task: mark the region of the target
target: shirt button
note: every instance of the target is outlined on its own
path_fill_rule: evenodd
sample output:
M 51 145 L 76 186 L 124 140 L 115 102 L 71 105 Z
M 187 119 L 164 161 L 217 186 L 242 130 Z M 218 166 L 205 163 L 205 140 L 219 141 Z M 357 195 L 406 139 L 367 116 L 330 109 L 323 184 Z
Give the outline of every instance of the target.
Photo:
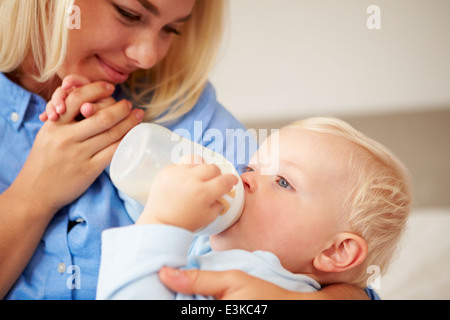
M 11 112 L 11 120 L 14 122 L 18 122 L 20 118 L 19 114 L 17 112 L 13 112 L 12 114 Z
M 66 268 L 65 264 L 62 262 L 60 263 L 59 263 L 57 268 L 58 272 L 62 274 L 63 273 L 65 272 Z

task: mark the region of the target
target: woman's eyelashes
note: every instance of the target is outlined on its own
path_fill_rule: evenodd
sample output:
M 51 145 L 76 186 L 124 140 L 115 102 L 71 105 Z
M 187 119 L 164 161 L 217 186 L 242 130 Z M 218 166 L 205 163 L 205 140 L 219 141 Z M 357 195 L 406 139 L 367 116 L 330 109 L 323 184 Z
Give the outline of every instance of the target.
M 134 14 L 116 5 L 114 5 L 114 6 L 117 11 L 123 18 L 129 22 L 137 22 L 141 21 L 141 16 L 139 15 Z
M 173 27 L 169 26 L 167 26 L 163 28 L 164 31 L 169 34 L 181 35 L 181 32 L 177 29 Z
M 116 10 L 124 20 L 128 23 L 137 23 L 142 21 L 142 16 L 138 14 L 133 13 L 128 10 L 121 7 L 117 5 L 114 5 L 114 6 Z M 181 32 L 175 27 L 169 25 L 164 27 L 162 29 L 165 33 L 170 34 L 181 35 Z

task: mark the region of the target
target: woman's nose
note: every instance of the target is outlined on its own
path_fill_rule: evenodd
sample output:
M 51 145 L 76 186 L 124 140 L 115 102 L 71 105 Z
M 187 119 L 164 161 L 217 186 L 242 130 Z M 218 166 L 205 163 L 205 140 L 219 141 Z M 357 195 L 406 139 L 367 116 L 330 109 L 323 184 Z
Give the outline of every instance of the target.
M 146 70 L 154 67 L 158 61 L 158 45 L 157 36 L 150 33 L 142 33 L 144 34 L 136 35 L 135 37 L 127 47 L 125 51 L 127 58 L 131 60 L 135 64 L 137 68 Z

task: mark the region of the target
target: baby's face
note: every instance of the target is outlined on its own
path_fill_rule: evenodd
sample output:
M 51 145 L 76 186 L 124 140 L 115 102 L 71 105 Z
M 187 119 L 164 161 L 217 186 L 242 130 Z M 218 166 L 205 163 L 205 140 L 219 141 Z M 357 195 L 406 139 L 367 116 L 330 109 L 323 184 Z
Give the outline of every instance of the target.
M 261 146 L 258 152 L 251 160 L 248 171 L 241 176 L 245 191 L 245 204 L 242 216 L 233 226 L 210 239 L 213 250 L 241 249 L 250 251 L 261 250 L 269 251 L 277 255 L 284 267 L 295 273 L 307 273 L 313 270 L 311 263 L 315 255 L 329 245 L 329 239 L 346 226 L 341 213 L 346 178 L 348 174 L 347 157 L 348 144 L 341 139 L 297 128 L 283 128 L 277 133 L 268 138 Z M 265 174 L 264 168 L 269 166 L 276 169 L 272 175 Z

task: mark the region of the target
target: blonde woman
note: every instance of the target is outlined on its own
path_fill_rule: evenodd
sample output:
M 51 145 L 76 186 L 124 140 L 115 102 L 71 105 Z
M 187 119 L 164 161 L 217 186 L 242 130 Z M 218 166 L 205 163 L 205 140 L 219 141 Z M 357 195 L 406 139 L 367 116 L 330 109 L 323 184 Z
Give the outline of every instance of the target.
M 2 222 L 0 228 L 0 297 L 11 299 L 95 299 L 100 254 L 100 236 L 104 229 L 132 223 L 118 194 L 104 170 L 110 161 L 120 139 L 134 126 L 143 120 L 162 123 L 171 129 L 185 129 L 192 138 L 225 154 L 227 141 L 202 141 L 202 134 L 210 128 L 225 133 L 225 128 L 242 129 L 242 125 L 217 102 L 213 89 L 207 80 L 219 44 L 222 28 L 223 0 L 0 0 L 0 209 Z M 67 109 L 59 121 L 42 123 L 39 118 L 51 96 L 69 73 L 88 78 L 89 83 L 71 92 L 65 101 Z M 79 121 L 77 112 L 84 103 L 90 103 L 95 111 L 92 117 Z
M 225 132 L 225 128 L 243 128 L 241 124 L 216 102 L 214 91 L 206 81 L 220 40 L 223 5 L 222 1 L 168 0 L 137 1 L 121 0 L 33 0 L 21 1 L 1 0 L 0 5 L 0 71 L 1 138 L 0 143 L 0 202 L 2 221 L 0 228 L 0 296 L 15 299 L 71 298 L 94 299 L 100 253 L 100 234 L 103 229 L 132 223 L 108 177 L 103 171 L 109 162 L 119 141 L 127 131 L 142 120 L 164 123 L 171 128 L 194 130 L 194 120 L 200 121 L 203 131 L 213 127 Z M 41 123 L 38 117 L 63 78 L 71 73 L 87 77 L 91 83 L 72 92 L 66 100 L 68 110 L 78 110 L 83 103 L 90 102 L 98 108 L 95 115 L 82 121 L 75 121 L 76 115 L 67 111 L 58 123 Z M 130 110 L 128 101 L 146 110 Z M 74 19 L 79 19 L 79 29 L 69 26 Z M 225 145 L 214 147 L 223 152 Z M 114 100 L 110 97 L 115 89 Z

